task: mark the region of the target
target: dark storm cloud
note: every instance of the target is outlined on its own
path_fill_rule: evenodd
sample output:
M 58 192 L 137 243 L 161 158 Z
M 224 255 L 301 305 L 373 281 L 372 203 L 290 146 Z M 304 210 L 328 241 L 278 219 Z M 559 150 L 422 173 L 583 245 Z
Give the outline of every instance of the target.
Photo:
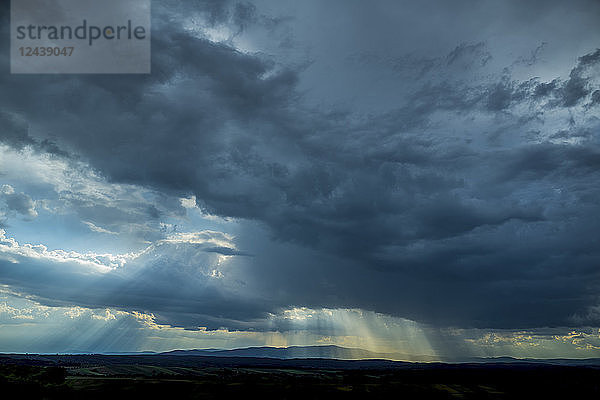
M 534 91 L 535 97 L 542 98 L 552 96 L 564 107 L 571 107 L 577 105 L 579 102 L 588 97 L 593 90 L 590 74 L 598 71 L 600 64 L 600 49 L 580 57 L 576 66 L 571 70 L 568 81 L 562 82 L 556 79 L 549 82 L 542 82 L 537 84 Z M 595 104 L 595 98 L 592 93 L 591 99 L 591 103 Z
M 499 73 L 488 72 L 498 60 L 484 42 L 459 40 L 447 53 L 431 58 L 386 59 L 382 64 L 398 75 L 406 68 L 417 71 L 417 78 L 391 103 L 367 116 L 307 104 L 301 94 L 304 69 L 278 64 L 276 57 L 239 52 L 227 44 L 211 42 L 164 20 L 180 21 L 182 13 L 198 10 L 208 15 L 210 23 L 234 23 L 238 31 L 257 21 L 257 11 L 252 5 L 206 2 L 188 6 L 159 7 L 153 40 L 152 76 L 0 76 L 0 117 L 9 127 L 0 139 L 16 149 L 34 143 L 54 143 L 57 149 L 79 156 L 112 182 L 137 184 L 178 196 L 196 195 L 199 206 L 212 214 L 264 223 L 276 244 L 240 237 L 240 251 L 217 245 L 202 250 L 215 255 L 253 254 L 242 259 L 249 266 L 239 278 L 245 289 L 224 292 L 198 279 L 186 280 L 188 266 L 179 256 L 137 261 L 148 268 L 131 282 L 112 274 L 94 286 L 105 294 L 87 298 L 79 291 L 37 291 L 40 297 L 85 305 L 142 308 L 175 325 L 241 326 L 287 306 L 356 307 L 432 323 L 482 327 L 518 327 L 569 324 L 598 302 L 600 249 L 596 233 L 600 227 L 599 160 L 598 121 L 584 115 L 574 124 L 552 121 L 549 114 L 562 115 L 577 106 L 597 107 L 598 82 L 592 73 L 597 66 L 600 50 L 582 56 L 573 63 L 568 80 L 517 79 L 510 71 L 515 59 L 506 60 Z M 552 15 L 547 3 L 533 2 L 508 8 L 515 21 L 543 10 Z M 28 291 L 36 291 L 32 276 L 4 275 L 5 282 Z M 531 68 L 541 61 L 535 49 L 530 62 L 518 62 Z M 580 141 L 573 143 L 555 143 L 559 139 Z M 147 218 L 160 217 L 150 208 Z M 120 287 L 120 296 L 108 295 Z
M 534 92 L 535 96 L 539 98 L 547 96 L 551 94 L 557 87 L 558 82 L 557 80 L 553 80 L 553 81 L 546 83 L 542 82 L 537 85 Z
M 589 86 L 589 78 L 586 78 L 583 74 L 590 68 L 597 68 L 600 63 L 600 49 L 594 53 L 588 54 L 584 56 L 580 57 L 577 67 L 572 70 L 568 81 L 564 85 L 562 89 L 563 104 L 566 106 L 573 106 L 588 95 L 590 91 Z
M 219 247 L 211 247 L 204 250 L 204 251 L 208 252 L 212 252 L 227 256 L 247 255 L 244 253 L 231 248 L 222 246 L 217 246 Z

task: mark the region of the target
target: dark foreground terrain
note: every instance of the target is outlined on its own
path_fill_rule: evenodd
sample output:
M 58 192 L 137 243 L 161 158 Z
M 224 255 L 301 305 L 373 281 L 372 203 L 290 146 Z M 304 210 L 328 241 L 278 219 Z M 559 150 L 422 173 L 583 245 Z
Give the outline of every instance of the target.
M 569 366 L 529 363 L 439 364 L 412 364 L 378 360 L 356 361 L 325 360 L 321 359 L 283 360 L 260 358 L 229 358 L 194 356 L 142 355 L 129 356 L 77 355 L 68 356 L 0 355 L 0 391 L 2 398 L 15 399 L 209 399 L 246 398 L 250 396 L 262 399 L 391 399 L 544 399 L 588 397 L 600 398 L 600 368 L 592 366 Z

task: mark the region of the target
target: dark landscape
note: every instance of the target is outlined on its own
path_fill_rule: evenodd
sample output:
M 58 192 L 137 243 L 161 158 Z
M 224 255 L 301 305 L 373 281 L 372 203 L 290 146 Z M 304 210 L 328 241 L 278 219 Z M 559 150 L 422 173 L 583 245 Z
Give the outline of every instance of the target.
M 191 399 L 218 399 L 251 396 L 267 399 L 362 399 L 369 398 L 498 399 L 571 398 L 581 396 L 591 397 L 600 395 L 600 360 L 522 360 L 506 358 L 492 359 L 475 359 L 471 362 L 459 363 L 412 363 L 379 359 L 359 360 L 342 360 L 326 358 L 245 357 L 216 355 L 206 355 L 210 350 L 198 351 L 184 351 L 156 354 L 107 355 L 95 354 L 61 355 L 11 354 L 0 355 L 0 388 L 7 398 L 56 399 L 98 399 L 133 398 L 156 399 L 170 398 Z M 265 353 L 286 355 L 290 349 L 264 348 L 231 350 L 231 353 Z M 310 347 L 303 350 L 310 352 Z

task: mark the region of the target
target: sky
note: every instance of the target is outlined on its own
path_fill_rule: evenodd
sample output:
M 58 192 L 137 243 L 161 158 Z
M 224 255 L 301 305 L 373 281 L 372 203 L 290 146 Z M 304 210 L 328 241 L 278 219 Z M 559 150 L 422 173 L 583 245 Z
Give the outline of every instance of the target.
M 338 0 L 176 1 L 152 2 L 152 73 L 148 75 L 10 75 L 9 70 L 9 2 L 0 5 L 0 183 L 0 352 L 113 352 L 331 344 L 383 352 L 407 360 L 505 356 L 549 358 L 600 357 L 600 25 L 599 1 L 446 1 Z

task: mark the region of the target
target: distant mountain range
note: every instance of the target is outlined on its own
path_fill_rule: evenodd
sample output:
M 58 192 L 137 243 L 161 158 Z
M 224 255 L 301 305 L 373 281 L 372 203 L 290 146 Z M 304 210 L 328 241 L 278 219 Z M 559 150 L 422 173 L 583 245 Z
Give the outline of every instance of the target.
M 153 358 L 157 357 L 180 358 L 237 359 L 242 363 L 244 359 L 263 360 L 287 360 L 291 361 L 312 360 L 319 359 L 324 361 L 329 360 L 351 361 L 362 360 L 382 361 L 387 364 L 396 361 L 403 361 L 398 364 L 415 363 L 476 364 L 538 364 L 560 366 L 589 366 L 600 367 L 600 358 L 574 359 L 565 359 L 561 358 L 545 359 L 502 357 L 467 357 L 445 358 L 426 355 L 411 355 L 399 353 L 379 353 L 357 348 L 349 348 L 332 345 L 324 345 L 322 346 L 306 346 L 272 347 L 268 346 L 241 348 L 227 350 L 221 349 L 204 349 L 176 350 L 159 353 L 149 351 L 139 352 L 111 352 L 95 353 L 87 351 L 71 351 L 61 354 L 65 356 L 86 356 L 99 355 L 123 357 L 131 356 L 138 357 L 147 356 Z M 13 354 L 13 356 L 31 358 L 47 356 L 43 354 L 36 354 L 23 355 Z
M 16 364 L 46 366 L 59 366 L 85 368 L 96 366 L 113 366 L 141 365 L 166 367 L 215 368 L 315 368 L 341 370 L 384 369 L 404 370 L 441 369 L 453 370 L 460 369 L 506 369 L 529 370 L 533 368 L 568 368 L 585 367 L 595 369 L 600 368 L 600 358 L 586 359 L 519 359 L 508 357 L 447 359 L 440 361 L 433 360 L 426 362 L 407 362 L 396 356 L 392 359 L 389 355 L 362 350 L 335 346 L 294 346 L 285 348 L 265 347 L 256 347 L 228 350 L 215 349 L 193 350 L 178 350 L 162 353 L 147 352 L 128 354 L 123 353 L 117 354 L 0 354 L 0 366 L 4 364 Z
M 332 345 L 324 346 L 306 346 L 272 347 L 267 346 L 242 348 L 228 350 L 212 349 L 177 350 L 161 353 L 159 355 L 180 356 L 189 356 L 236 357 L 286 359 L 315 359 L 360 360 L 372 359 L 389 360 L 397 360 L 419 362 L 471 363 L 478 364 L 482 363 L 505 364 L 539 364 L 573 366 L 600 366 L 600 358 L 576 359 L 543 359 L 503 357 L 470 357 L 451 359 L 442 359 L 432 356 L 423 355 L 417 356 L 398 353 L 379 353 L 357 348 L 348 348 Z
M 164 355 L 199 356 L 236 357 L 271 358 L 284 359 L 313 358 L 349 360 L 368 359 L 391 359 L 390 354 L 384 353 L 378 353 L 356 348 L 348 348 L 332 345 L 324 346 L 301 346 L 279 347 L 252 347 L 227 350 L 214 349 L 192 350 L 178 350 L 162 353 Z

